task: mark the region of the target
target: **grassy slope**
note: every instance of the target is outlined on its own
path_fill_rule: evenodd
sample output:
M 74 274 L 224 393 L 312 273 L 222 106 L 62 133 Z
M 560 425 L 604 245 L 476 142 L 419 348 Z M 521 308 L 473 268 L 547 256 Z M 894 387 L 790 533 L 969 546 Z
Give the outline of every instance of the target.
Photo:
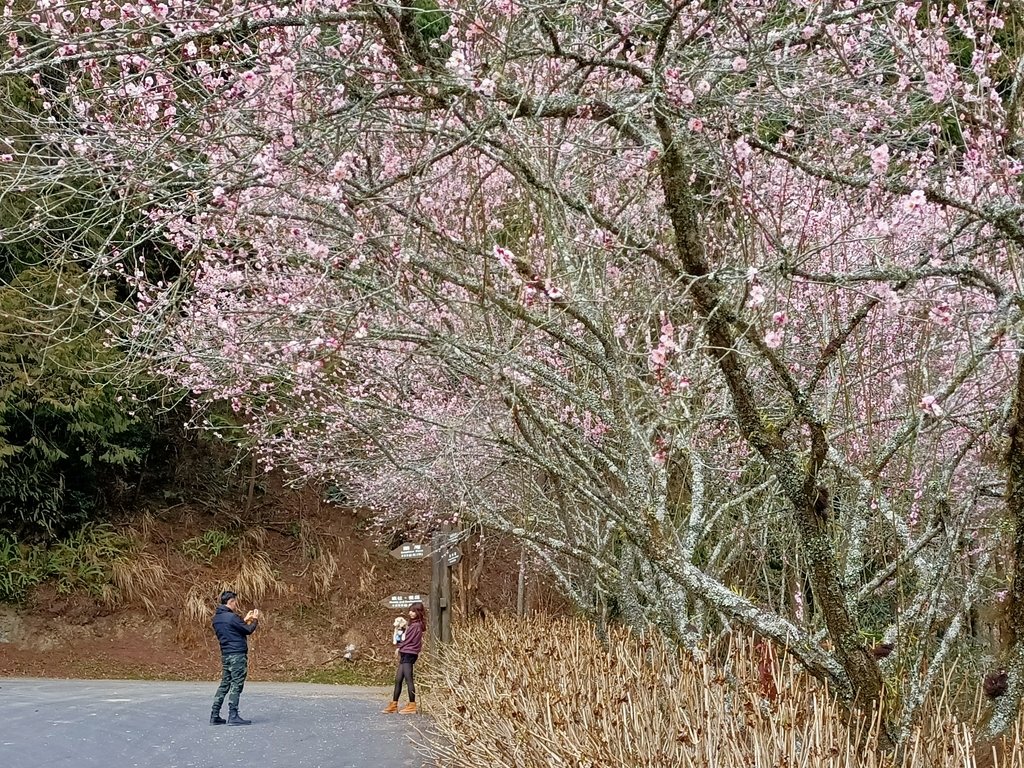
M 208 625 L 215 594 L 228 585 L 240 592 L 247 608 L 258 604 L 266 618 L 250 644 L 251 679 L 370 684 L 387 683 L 392 673 L 390 635 L 393 613 L 378 602 L 393 592 L 428 589 L 429 567 L 426 561 L 396 562 L 366 529 L 366 522 L 352 512 L 321 505 L 312 494 L 276 489 L 245 515 L 240 507 L 187 505 L 152 511 L 119 528 L 135 542 L 136 552 L 116 570 L 114 584 L 101 594 L 80 589 L 62 595 L 52 581 L 34 589 L 22 607 L 0 606 L 0 674 L 81 677 L 134 677 L 160 679 L 209 679 L 217 674 L 217 647 Z M 485 549 L 489 565 L 481 582 L 480 601 L 491 611 L 507 610 L 514 602 L 514 554 L 492 540 Z M 356 647 L 354 663 L 341 657 L 349 644 Z

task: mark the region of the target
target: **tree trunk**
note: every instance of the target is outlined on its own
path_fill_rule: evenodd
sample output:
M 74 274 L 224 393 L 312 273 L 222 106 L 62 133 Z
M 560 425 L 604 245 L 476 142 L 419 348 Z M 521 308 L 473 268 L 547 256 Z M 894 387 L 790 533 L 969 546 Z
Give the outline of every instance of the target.
M 1009 432 L 1010 438 L 1006 459 L 1007 467 L 1006 509 L 1014 530 L 1010 584 L 1005 611 L 1004 631 L 999 634 L 1005 638 L 1005 646 L 1001 656 L 1008 677 L 1006 691 L 999 696 L 986 724 L 985 733 L 988 737 L 995 737 L 1007 731 L 1017 720 L 1021 697 L 1024 692 L 1024 355 L 1018 355 L 1018 364 Z
M 244 514 L 247 518 L 251 510 L 254 500 L 255 484 L 258 466 L 257 455 L 254 449 L 251 456 L 250 469 L 247 488 Z
M 746 365 L 738 350 L 738 331 L 721 285 L 706 261 L 696 202 L 692 196 L 689 172 L 667 121 L 661 117 L 657 118 L 664 151 L 661 163 L 661 177 L 666 205 L 672 224 L 680 277 L 689 278 L 691 294 L 698 310 L 706 317 L 708 352 L 725 378 L 734 406 L 738 427 L 746 440 L 768 464 L 791 503 L 813 592 L 835 648 L 835 655 L 848 677 L 848 690 L 837 691 L 840 697 L 869 713 L 882 706 L 883 682 L 880 669 L 860 639 L 840 582 L 841 571 L 829 529 L 830 502 L 827 490 L 818 484 L 818 473 L 828 449 L 823 426 L 814 422 L 800 401 L 795 403 L 804 424 L 811 429 L 811 441 L 806 472 L 800 469 L 800 452 L 762 419 Z

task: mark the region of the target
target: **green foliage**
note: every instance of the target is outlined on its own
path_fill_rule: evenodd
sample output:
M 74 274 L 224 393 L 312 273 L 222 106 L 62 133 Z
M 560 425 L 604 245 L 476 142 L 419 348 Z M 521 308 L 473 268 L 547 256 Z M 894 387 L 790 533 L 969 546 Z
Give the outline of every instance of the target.
M 20 603 L 26 598 L 30 589 L 45 580 L 48 574 L 48 568 L 44 550 L 20 544 L 12 535 L 0 534 L 0 602 Z
M 56 582 L 58 593 L 66 594 L 78 589 L 84 589 L 98 597 L 104 587 L 112 582 L 112 567 L 116 561 L 129 555 L 133 548 L 131 540 L 108 525 L 95 525 L 89 524 L 49 549 L 49 574 Z
M 439 38 L 447 32 L 451 22 L 449 13 L 441 9 L 436 0 L 412 0 L 411 5 L 413 12 L 413 22 L 416 29 L 424 41 L 428 42 Z
M 84 590 L 97 597 L 102 596 L 113 581 L 113 566 L 119 560 L 129 556 L 134 548 L 131 540 L 108 525 L 86 525 L 74 534 L 51 546 L 21 543 L 14 535 L 0 534 L 0 602 L 20 603 L 24 601 L 32 588 L 45 582 L 54 582 L 59 594 L 68 594 L 77 590 Z
M 139 464 L 153 435 L 151 425 L 136 414 L 130 397 L 114 384 L 123 367 L 123 353 L 110 345 L 102 322 L 90 308 L 102 306 L 105 296 L 89 296 L 83 275 L 67 269 L 60 272 L 41 267 L 22 270 L 13 280 L 0 288 L 0 530 L 55 536 L 74 529 L 95 516 L 107 491 Z
M 238 536 L 227 532 L 213 529 L 205 531 L 202 535 L 185 540 L 181 545 L 182 552 L 198 562 L 209 564 L 225 550 L 229 548 L 237 542 Z

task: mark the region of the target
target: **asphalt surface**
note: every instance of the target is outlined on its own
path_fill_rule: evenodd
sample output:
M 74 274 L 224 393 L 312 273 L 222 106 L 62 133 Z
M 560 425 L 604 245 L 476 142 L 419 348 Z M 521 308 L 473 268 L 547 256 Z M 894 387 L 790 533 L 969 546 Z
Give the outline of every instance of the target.
M 217 683 L 16 679 L 0 679 L 0 768 L 221 768 L 241 765 L 256 768 L 422 768 L 426 764 L 412 745 L 427 722 L 421 715 L 380 715 L 380 711 L 390 698 L 387 690 L 338 686 L 247 682 L 240 703 L 240 714 L 254 723 L 248 727 L 209 726 L 210 705 Z

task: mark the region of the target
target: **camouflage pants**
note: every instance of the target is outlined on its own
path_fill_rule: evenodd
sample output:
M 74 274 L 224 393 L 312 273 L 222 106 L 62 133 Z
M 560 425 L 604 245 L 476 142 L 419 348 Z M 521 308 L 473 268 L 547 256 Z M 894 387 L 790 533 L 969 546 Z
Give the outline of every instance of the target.
M 247 674 L 247 654 L 225 654 L 222 658 L 222 677 L 221 682 L 216 692 L 213 705 L 213 711 L 219 713 L 226 695 L 228 699 L 229 710 L 237 710 L 241 693 L 243 689 Z

